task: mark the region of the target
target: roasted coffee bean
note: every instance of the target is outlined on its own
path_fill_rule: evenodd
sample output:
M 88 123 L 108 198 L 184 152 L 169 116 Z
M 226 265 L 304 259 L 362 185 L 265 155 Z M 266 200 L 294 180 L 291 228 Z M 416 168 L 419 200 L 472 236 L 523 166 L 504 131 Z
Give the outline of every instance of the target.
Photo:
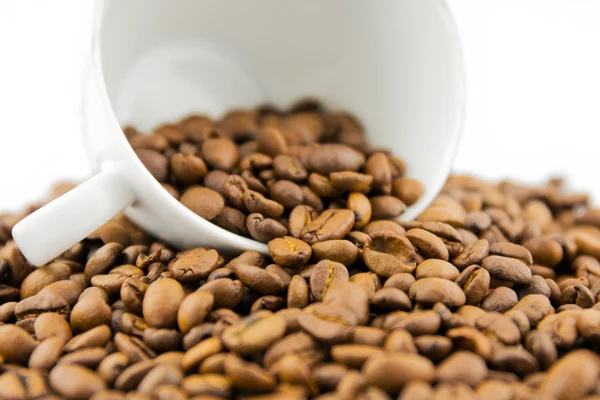
M 243 264 L 234 265 L 234 272 L 239 280 L 246 286 L 262 294 L 277 294 L 285 290 L 285 282 L 279 275 L 262 268 L 250 265 Z
M 406 293 L 408 293 L 410 286 L 415 282 L 415 278 L 412 274 L 408 273 L 397 273 L 390 276 L 385 282 L 383 286 L 384 288 L 391 287 L 397 288 L 401 290 Z
M 386 355 L 382 357 L 378 357 L 368 360 L 363 367 L 362 370 L 369 384 L 373 385 L 389 392 L 396 393 L 400 392 L 404 384 L 413 380 L 418 380 L 426 382 L 432 382 L 435 376 L 435 368 L 432 362 L 426 358 L 415 354 L 404 354 L 400 355 Z
M 435 277 L 427 278 L 419 279 L 410 286 L 409 293 L 410 297 L 419 303 L 430 305 L 440 302 L 449 307 L 459 307 L 466 303 L 466 297 L 464 293 L 457 284 L 449 280 Z
M 437 362 L 445 358 L 452 350 L 452 341 L 444 336 L 434 335 L 422 335 L 414 338 L 414 343 L 419 353 L 424 356 L 435 362 Z
M 198 248 L 190 250 L 184 252 L 171 261 L 168 266 L 169 270 L 177 280 L 185 283 L 192 282 L 196 282 L 207 277 L 213 271 L 223 265 L 223 261 L 217 251 L 213 249 Z
M 209 292 L 197 291 L 185 297 L 179 306 L 177 314 L 177 320 L 178 326 L 182 333 L 185 334 L 189 332 L 193 327 L 201 324 L 212 309 L 214 304 L 214 295 Z
M 106 388 L 105 382 L 94 372 L 82 366 L 74 364 L 60 364 L 53 368 L 49 375 L 49 382 L 53 390 L 63 396 L 74 399 L 88 399 L 96 392 Z
M 305 225 L 301 231 L 300 238 L 310 244 L 322 241 L 336 239 L 341 239 L 351 230 L 354 223 L 354 215 L 352 211 L 344 209 L 339 210 L 326 210 L 318 217 Z
M 143 164 L 156 180 L 162 182 L 166 180 L 168 176 L 169 172 L 169 161 L 165 156 L 158 152 L 153 150 L 147 149 L 139 149 L 134 151 L 138 157 Z
M 160 328 L 171 328 L 176 326 L 177 322 L 177 311 L 185 296 L 183 289 L 180 283 L 173 279 L 159 279 L 148 286 L 143 301 L 143 315 L 146 322 L 149 326 Z
M 363 251 L 363 258 L 365 263 L 370 270 L 384 277 L 389 277 L 396 273 L 411 272 L 416 268 L 417 262 L 417 256 L 413 246 L 405 236 L 389 231 L 385 230 L 374 233 L 370 235 L 373 241 L 373 248 L 365 248 Z
M 212 220 L 221 214 L 225 205 L 223 197 L 217 192 L 211 189 L 204 187 L 195 187 L 190 188 L 183 193 L 180 200 L 182 204 L 199 216 L 207 220 Z
M 277 238 L 287 235 L 288 232 L 285 226 L 276 220 L 271 218 L 265 218 L 262 214 L 256 213 L 251 213 L 246 220 L 246 226 L 251 236 L 257 240 L 265 243 Z
M 389 195 L 378 195 L 370 198 L 371 207 L 372 211 L 372 219 L 378 220 L 379 219 L 392 219 L 397 217 L 401 215 L 407 208 L 403 202 L 397 198 Z
M 357 319 L 353 312 L 340 305 L 332 304 L 316 304 L 306 308 L 298 317 L 298 322 L 303 329 L 319 340 L 328 343 L 338 343 L 346 340 L 350 338 L 357 323 Z
M 441 382 L 461 382 L 472 387 L 477 387 L 487 376 L 488 370 L 484 360 L 479 356 L 467 351 L 458 351 L 440 363 L 437 369 L 437 379 Z
M 312 253 L 315 260 L 318 261 L 326 259 L 344 264 L 346 266 L 354 264 L 358 256 L 359 251 L 357 247 L 348 240 L 329 240 L 312 244 Z
M 26 277 L 21 284 L 20 293 L 21 300 L 35 295 L 46 286 L 52 283 L 68 278 L 71 273 L 70 269 L 66 264 L 59 262 L 55 262 L 48 265 L 38 268 Z
M 31 354 L 27 365 L 32 368 L 44 371 L 49 371 L 53 368 L 60 356 L 65 343 L 64 339 L 57 337 L 51 337 L 46 339 L 38 344 Z
M 274 262 L 285 268 L 297 269 L 303 266 L 310 258 L 312 254 L 311 247 L 301 240 L 292 237 L 286 236 L 285 237 L 272 240 L 268 243 L 269 252 Z
M 228 349 L 241 354 L 250 354 L 262 351 L 269 347 L 274 342 L 283 337 L 286 328 L 285 321 L 281 316 L 274 315 L 266 311 L 260 311 L 245 318 L 225 329 L 222 336 L 223 343 Z
M 103 347 L 111 340 L 111 333 L 110 328 L 106 325 L 100 325 L 74 337 L 67 342 L 62 349 L 65 352 L 71 352 L 90 347 Z
M 502 286 L 491 290 L 487 295 L 481 302 L 480 307 L 486 311 L 505 312 L 512 308 L 518 301 L 518 297 L 516 293 L 512 289 Z
M 378 310 L 388 310 L 392 311 L 399 310 L 403 310 L 408 311 L 412 309 L 412 302 L 407 294 L 399 289 L 392 287 L 387 287 L 379 290 L 370 295 L 369 302 L 372 307 Z
M 377 274 L 370 272 L 366 272 L 362 273 L 356 273 L 351 277 L 350 281 L 357 284 L 361 286 L 369 296 L 373 295 L 376 291 L 380 290 L 382 286 L 380 279 Z
M 487 270 L 484 269 L 477 265 L 471 265 L 465 269 L 456 280 L 456 282 L 466 295 L 466 304 L 473 305 L 477 305 L 484 299 L 488 292 L 490 283 L 490 276 Z
M 241 281 L 227 278 L 221 278 L 207 283 L 201 286 L 198 290 L 204 292 L 208 292 L 214 295 L 214 308 L 223 307 L 234 308 L 242 301 L 244 285 Z
M 333 283 L 340 281 L 348 281 L 349 277 L 348 271 L 344 265 L 340 263 L 328 260 L 323 260 L 316 264 L 315 268 L 310 277 L 309 285 L 310 287 L 310 292 L 313 298 L 317 301 L 321 301 Z
M 489 272 L 492 277 L 499 279 L 504 280 L 518 284 L 527 284 L 531 283 L 532 276 L 531 271 L 524 262 L 516 259 L 502 256 L 490 255 L 482 261 L 481 266 Z

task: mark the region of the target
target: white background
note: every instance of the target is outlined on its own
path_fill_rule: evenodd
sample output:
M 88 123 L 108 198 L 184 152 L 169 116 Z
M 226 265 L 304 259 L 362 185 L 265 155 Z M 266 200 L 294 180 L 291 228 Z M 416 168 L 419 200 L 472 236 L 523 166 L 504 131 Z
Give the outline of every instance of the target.
M 468 93 L 467 117 L 464 136 L 455 164 L 455 171 L 473 173 L 495 180 L 508 177 L 531 182 L 539 181 L 552 174 L 567 176 L 574 187 L 593 193 L 600 200 L 599 168 L 600 136 L 600 0 L 448 0 L 462 36 L 466 62 Z M 44 194 L 56 180 L 82 180 L 90 173 L 82 148 L 78 108 L 83 54 L 87 47 L 91 1 L 0 0 L 0 210 L 15 210 Z

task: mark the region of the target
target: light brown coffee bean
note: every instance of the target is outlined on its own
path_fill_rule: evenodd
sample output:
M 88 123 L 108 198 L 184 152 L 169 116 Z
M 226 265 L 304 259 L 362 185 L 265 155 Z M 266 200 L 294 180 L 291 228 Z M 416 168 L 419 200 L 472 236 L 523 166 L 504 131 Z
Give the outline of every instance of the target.
M 329 240 L 312 244 L 312 250 L 313 258 L 317 261 L 325 259 L 341 263 L 347 266 L 354 264 L 358 256 L 359 251 L 357 247 L 348 240 Z
M 221 214 L 215 218 L 212 222 L 225 229 L 229 231 L 239 235 L 246 236 L 249 234 L 248 229 L 246 226 L 246 215 L 242 212 L 237 209 L 231 207 L 225 206 Z
M 245 207 L 244 202 L 244 192 L 248 189 L 248 185 L 242 177 L 238 175 L 230 175 L 226 178 L 221 190 L 223 196 L 230 204 L 239 209 Z
M 473 244 L 464 248 L 458 256 L 451 261 L 458 268 L 462 270 L 470 265 L 476 264 L 480 264 L 488 256 L 489 248 L 489 244 L 487 240 L 479 240 Z
M 215 137 L 217 138 L 210 138 L 203 141 L 202 148 L 202 154 L 203 158 L 210 167 L 214 169 L 222 170 L 227 172 L 231 171 L 236 164 L 239 156 L 238 149 L 234 142 L 229 139 Z
M 378 196 L 370 197 L 370 201 L 372 210 L 372 220 L 387 219 L 391 219 L 395 218 L 399 216 L 406 211 L 407 207 L 402 201 L 395 197 L 388 195 L 382 195 Z
M 259 213 L 267 217 L 272 218 L 277 218 L 281 216 L 284 210 L 283 206 L 275 201 L 266 198 L 262 194 L 252 190 L 245 190 L 243 197 L 244 203 L 247 209 L 252 213 Z
M 461 382 L 472 387 L 478 386 L 487 376 L 488 370 L 484 360 L 479 356 L 467 351 L 460 351 L 451 355 L 438 366 L 436 375 L 439 382 Z
M 71 352 L 90 347 L 103 347 L 111 340 L 111 333 L 110 328 L 106 325 L 100 325 L 74 337 L 67 342 L 62 349 L 65 352 Z
M 325 144 L 315 147 L 308 157 L 307 162 L 307 166 L 309 170 L 317 172 L 324 175 L 327 175 L 332 172 L 345 171 L 357 171 L 364 164 L 365 160 L 364 155 L 347 146 L 339 144 Z
M 388 230 L 401 235 L 405 234 L 405 229 L 395 221 L 380 220 L 378 221 L 374 221 L 370 222 L 364 227 L 363 232 L 369 235 L 371 235 L 380 231 Z
M 182 286 L 176 279 L 160 279 L 150 284 L 145 294 L 143 301 L 143 315 L 146 322 L 149 326 L 159 328 L 174 328 L 177 324 L 177 311 L 185 296 Z
M 540 384 L 540 391 L 545 394 L 557 398 L 563 399 L 580 397 L 591 391 L 596 385 L 598 369 L 598 356 L 588 350 L 577 350 L 565 356 L 552 366 L 548 372 L 546 379 Z
M 215 249 L 196 248 L 183 252 L 170 262 L 168 266 L 169 270 L 177 280 L 185 283 L 190 282 L 196 282 L 207 277 L 213 271 L 223 265 L 223 260 Z
M 194 154 L 190 154 L 176 153 L 170 160 L 170 169 L 177 183 L 180 185 L 186 186 L 196 184 L 207 174 L 207 169 L 206 165 L 202 159 Z
M 79 333 L 87 331 L 97 326 L 104 325 L 109 325 L 111 321 L 111 309 L 105 301 L 101 297 L 91 296 L 83 300 L 78 301 L 71 312 L 70 317 L 70 324 L 71 328 L 74 333 Z
M 178 331 L 174 329 L 165 329 L 151 328 L 149 327 L 143 331 L 142 338 L 144 343 L 151 349 L 158 353 L 162 353 L 177 350 L 181 348 L 182 340 L 182 334 Z
M 297 157 L 288 155 L 277 155 L 273 160 L 273 167 L 276 178 L 288 180 L 295 182 L 304 181 L 308 177 L 308 173 L 304 165 Z
M 120 332 L 117 332 L 114 337 L 114 344 L 119 351 L 127 355 L 128 359 L 133 363 L 148 360 L 156 357 L 155 352 L 150 349 L 143 341 L 136 337 L 131 337 Z
M 298 308 L 303 308 L 307 306 L 309 302 L 309 287 L 305 279 L 298 275 L 294 275 L 289 284 L 287 296 L 287 306 L 291 308 L 297 307 Z
M 409 273 L 396 273 L 389 277 L 385 282 L 383 286 L 385 288 L 390 287 L 394 287 L 399 289 L 406 293 L 408 293 L 410 286 L 416 281 L 413 275 Z
M 134 151 L 142 163 L 154 178 L 160 182 L 164 182 L 167 178 L 169 173 L 169 161 L 165 156 L 158 152 L 153 150 L 147 149 L 138 149 Z
M 240 390 L 252 393 L 260 393 L 272 391 L 276 385 L 276 381 L 274 376 L 260 367 L 258 364 L 247 362 L 232 354 L 229 354 L 224 363 L 225 374 L 232 386 Z
M 197 291 L 213 293 L 214 299 L 214 304 L 213 306 L 215 309 L 221 307 L 230 308 L 234 308 L 242 302 L 244 286 L 242 282 L 238 280 L 234 280 L 227 278 L 221 278 L 207 283 L 201 286 Z
M 535 294 L 525 296 L 512 308 L 515 310 L 523 311 L 530 321 L 532 327 L 535 327 L 546 315 L 554 313 L 554 309 L 550 303 L 549 299 L 543 295 Z
M 373 182 L 373 176 L 351 171 L 342 171 L 340 172 L 333 172 L 329 174 L 329 179 L 333 188 L 343 191 L 352 192 L 365 192 L 369 191 L 371 183 Z
M 189 332 L 193 327 L 201 324 L 212 309 L 214 304 L 214 294 L 207 292 L 197 291 L 185 297 L 179 306 L 177 314 L 177 318 L 178 326 L 182 333 L 185 334 Z
M 203 184 L 205 187 L 217 192 L 218 193 L 223 196 L 225 195 L 223 189 L 229 175 L 228 173 L 220 170 L 212 170 L 206 174 L 203 180 Z
M 464 293 L 457 284 L 449 280 L 435 277 L 419 279 L 410 286 L 409 293 L 410 297 L 419 303 L 431 305 L 439 301 L 449 307 L 459 307 L 465 304 L 466 298 Z
M 402 201 L 407 205 L 410 206 L 417 202 L 421 198 L 424 193 L 424 187 L 422 183 L 415 179 L 410 178 L 406 177 L 400 177 L 393 180 L 391 188 L 392 194 L 398 198 Z
M 289 236 L 285 236 L 282 238 L 278 238 L 273 240 L 268 243 L 269 252 L 274 262 L 285 268 L 296 269 L 302 267 L 310 258 L 312 254 L 311 247 L 301 240 Z
M 329 260 L 321 260 L 316 266 L 310 277 L 309 284 L 312 297 L 317 301 L 321 301 L 333 283 L 340 281 L 349 281 L 349 276 L 348 271 L 343 264 Z
M 151 394 L 155 392 L 158 386 L 166 384 L 179 385 L 183 378 L 183 372 L 176 366 L 168 364 L 159 364 L 150 370 L 146 376 L 142 380 L 139 384 L 137 390 L 141 393 Z
M 287 146 L 286 141 L 280 130 L 274 127 L 266 127 L 263 129 L 259 130 L 256 137 L 257 145 L 258 146 L 257 150 L 270 156 L 274 157 L 278 155 L 287 153 Z
M 507 311 L 511 309 L 518 301 L 518 297 L 514 290 L 507 287 L 501 286 L 490 291 L 485 298 L 481 301 L 480 306 L 483 310 L 491 312 L 498 312 L 502 313 Z
M 471 265 L 465 269 L 456 280 L 456 282 L 466 295 L 466 304 L 471 305 L 477 305 L 484 299 L 488 292 L 490 283 L 490 276 L 487 270 L 484 269 L 477 265 Z
M 489 255 L 496 255 L 514 258 L 522 261 L 526 264 L 530 266 L 533 264 L 533 259 L 531 253 L 525 247 L 517 245 L 513 243 L 497 243 L 490 246 L 489 251 Z
M 554 267 L 559 264 L 563 257 L 563 249 L 559 243 L 546 237 L 535 237 L 523 243 L 523 246 L 530 252 L 535 263 L 550 267 Z
M 283 337 L 286 328 L 285 321 L 282 317 L 274 315 L 266 311 L 260 311 L 241 320 L 235 324 L 225 329 L 222 336 L 223 344 L 230 350 L 242 354 L 250 354 L 263 351 L 276 341 Z
M 367 379 L 368 383 L 391 393 L 399 393 L 405 383 L 414 380 L 418 380 L 426 382 L 432 382 L 435 376 L 435 367 L 431 361 L 421 356 L 414 354 L 403 354 L 401 355 L 388 355 L 371 359 L 366 362 L 362 370 Z
M 52 369 L 49 375 L 49 382 L 53 390 L 63 396 L 73 399 L 88 399 L 96 392 L 106 388 L 105 382 L 95 373 L 84 367 L 74 364 L 61 364 Z
M 56 337 L 51 337 L 40 342 L 32 352 L 28 362 L 29 369 L 30 368 L 38 369 L 42 371 L 49 371 L 53 368 L 60 356 L 65 342 L 62 338 L 55 336 Z
M 257 291 L 262 294 L 277 294 L 285 290 L 285 282 L 281 277 L 274 273 L 259 267 L 243 264 L 239 264 L 234 267 L 234 271 L 237 277 L 244 285 Z
M 357 273 L 353 275 L 350 279 L 350 281 L 359 285 L 365 291 L 368 296 L 372 295 L 382 287 L 381 282 L 377 274 L 370 272 L 365 272 L 363 273 Z
M 57 364 L 77 364 L 91 369 L 95 369 L 99 364 L 102 359 L 106 357 L 108 353 L 104 348 L 96 347 L 90 347 L 81 349 L 62 356 L 58 361 Z
M 51 337 L 60 337 L 66 342 L 72 338 L 71 328 L 65 318 L 54 312 L 49 312 L 47 313 L 42 313 L 35 319 L 34 327 L 35 336 L 39 342 Z
M 432 335 L 436 333 L 441 326 L 441 317 L 434 311 L 428 310 L 426 311 L 419 311 L 411 313 L 407 313 L 402 311 L 398 311 L 390 314 L 386 317 L 383 328 L 387 330 L 396 329 L 403 329 L 409 332 L 413 335 Z
M 436 277 L 454 281 L 459 277 L 460 273 L 457 268 L 450 263 L 449 262 L 437 259 L 427 259 L 418 265 L 415 271 L 415 275 L 417 279 L 432 277 Z
M 384 277 L 389 277 L 397 273 L 412 272 L 416 267 L 417 261 L 416 253 L 413 246 L 407 238 L 402 235 L 389 231 L 385 230 L 370 234 L 373 241 L 373 249 L 367 247 L 363 251 L 363 259 L 370 270 Z
M 326 176 L 314 172 L 309 175 L 308 181 L 310 188 L 314 193 L 320 197 L 325 198 L 335 198 L 341 196 L 343 190 L 338 188 L 334 187 L 330 179 Z
M 289 220 L 289 231 L 292 236 L 296 238 L 300 237 L 302 229 L 315 218 L 317 217 L 316 213 L 310 206 L 304 205 L 299 205 L 294 208 L 290 213 Z
M 20 291 L 21 300 L 35 295 L 46 286 L 54 282 L 67 279 L 71 273 L 70 269 L 66 264 L 59 262 L 55 262 L 38 268 L 25 278 L 21 284 Z
M 217 192 L 206 187 L 195 186 L 186 190 L 180 198 L 181 203 L 196 214 L 207 220 L 212 220 L 221 214 L 225 205 L 223 197 Z
M 392 311 L 397 310 L 403 310 L 408 311 L 412 309 L 412 302 L 407 294 L 399 289 L 392 287 L 383 288 L 370 295 L 369 302 L 372 307 L 378 310 L 388 310 Z
M 434 394 L 435 392 L 431 385 L 425 382 L 419 381 L 410 381 L 405 384 L 401 392 L 398 397 L 398 400 L 430 400 L 434 398 Z
M 326 210 L 315 219 L 305 225 L 301 232 L 301 239 L 312 245 L 317 242 L 335 239 L 342 239 L 351 230 L 354 223 L 354 215 L 352 211 L 345 209 L 341 209 L 339 210 Z
M 358 229 L 365 227 L 371 220 L 372 212 L 371 204 L 367 196 L 362 193 L 356 192 L 352 192 L 348 197 L 346 206 L 354 213 L 355 219 L 354 227 Z
M 462 349 L 470 351 L 480 356 L 485 360 L 491 360 L 494 350 L 492 343 L 489 338 L 488 338 L 476 329 L 470 326 L 457 327 L 446 332 L 446 337 L 450 338 L 454 343 L 455 349 Z
M 257 213 L 253 213 L 247 216 L 246 226 L 251 236 L 256 240 L 266 243 L 278 237 L 286 236 L 288 232 L 284 225 L 277 221 L 271 218 L 266 218 L 261 214 Z
M 425 258 L 435 258 L 448 261 L 449 256 L 448 250 L 446 247 L 443 240 L 428 231 L 418 228 L 408 230 L 405 235 Z
M 525 263 L 516 259 L 502 256 L 492 255 L 485 258 L 481 264 L 481 266 L 489 272 L 492 277 L 519 284 L 527 284 L 531 283 L 532 276 L 531 271 Z
M 168 148 L 169 144 L 166 138 L 162 136 L 155 134 L 145 135 L 141 134 L 137 134 L 136 136 L 129 138 L 129 142 L 134 150 L 145 149 L 153 150 L 158 152 L 162 152 Z
M 416 347 L 419 353 L 424 356 L 435 362 L 437 362 L 445 358 L 452 350 L 453 345 L 451 340 L 443 336 L 437 335 L 422 335 L 415 338 L 414 341 Z
M 232 390 L 230 381 L 223 374 L 205 374 L 201 375 L 195 374 L 197 375 L 190 375 L 183 379 L 182 383 L 182 387 L 186 393 L 194 398 L 228 398 L 231 396 Z
M 557 349 L 551 337 L 548 333 L 537 330 L 529 332 L 525 338 L 525 344 L 528 351 L 536 358 L 539 363 L 541 368 L 545 370 L 549 368 L 554 364 L 558 357 Z
M 345 307 L 335 304 L 315 304 L 304 309 L 302 313 L 298 316 L 298 322 L 303 329 L 320 341 L 328 343 L 338 343 L 346 340 L 350 338 L 357 323 L 357 319 L 354 313 Z

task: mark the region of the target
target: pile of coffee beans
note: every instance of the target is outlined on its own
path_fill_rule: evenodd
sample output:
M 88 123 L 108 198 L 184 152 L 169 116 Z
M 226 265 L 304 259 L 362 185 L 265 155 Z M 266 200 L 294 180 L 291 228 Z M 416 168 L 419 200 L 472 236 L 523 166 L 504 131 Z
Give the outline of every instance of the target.
M 0 399 L 184 400 L 189 399 L 507 399 L 600 399 L 600 209 L 589 208 L 586 195 L 564 193 L 557 178 L 540 187 L 526 187 L 507 182 L 490 184 L 471 177 L 453 176 L 431 206 L 412 222 L 374 221 L 344 232 L 343 238 L 285 236 L 268 241 L 269 257 L 250 250 L 232 257 L 204 247 L 178 252 L 148 236 L 121 215 L 44 267 L 34 268 L 27 262 L 9 235 L 13 224 L 37 207 L 30 207 L 21 215 L 0 215 Z M 329 220 L 345 220 L 334 212 Z M 55 196 L 69 189 L 61 186 Z
M 140 159 L 151 173 L 172 195 L 193 212 L 227 230 L 265 243 L 275 238 L 291 235 L 312 243 L 317 236 L 341 240 L 352 228 L 363 229 L 369 222 L 396 218 L 421 197 L 424 189 L 421 183 L 404 175 L 404 162 L 384 149 L 376 149 L 367 142 L 363 127 L 355 117 L 345 112 L 329 112 L 319 103 L 308 99 L 299 102 L 286 112 L 265 106 L 250 110 L 234 110 L 215 121 L 205 116 L 193 115 L 177 123 L 158 126 L 150 135 L 142 135 L 133 127 L 123 128 L 126 136 Z M 334 228 L 325 226 L 334 214 L 337 221 Z

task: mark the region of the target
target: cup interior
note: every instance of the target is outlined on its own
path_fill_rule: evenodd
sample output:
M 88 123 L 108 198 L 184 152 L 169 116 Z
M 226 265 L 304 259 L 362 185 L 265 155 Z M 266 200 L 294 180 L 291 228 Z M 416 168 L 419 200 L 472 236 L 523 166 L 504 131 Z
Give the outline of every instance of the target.
M 115 116 L 120 124 L 130 123 L 147 132 L 157 124 L 198 112 L 218 117 L 230 108 L 255 106 L 264 102 L 285 106 L 302 97 L 316 97 L 332 108 L 352 111 L 362 120 L 373 144 L 388 148 L 407 162 L 407 175 L 420 180 L 426 185 L 425 195 L 403 215 L 402 219 L 411 219 L 430 203 L 446 180 L 461 133 L 464 101 L 464 83 L 461 51 L 452 19 L 443 0 L 396 0 L 392 2 L 367 2 L 360 0 L 346 0 L 287 2 L 276 0 L 258 0 L 232 3 L 219 0 L 132 0 L 124 1 L 106 0 L 99 34 L 100 62 L 106 88 Z

